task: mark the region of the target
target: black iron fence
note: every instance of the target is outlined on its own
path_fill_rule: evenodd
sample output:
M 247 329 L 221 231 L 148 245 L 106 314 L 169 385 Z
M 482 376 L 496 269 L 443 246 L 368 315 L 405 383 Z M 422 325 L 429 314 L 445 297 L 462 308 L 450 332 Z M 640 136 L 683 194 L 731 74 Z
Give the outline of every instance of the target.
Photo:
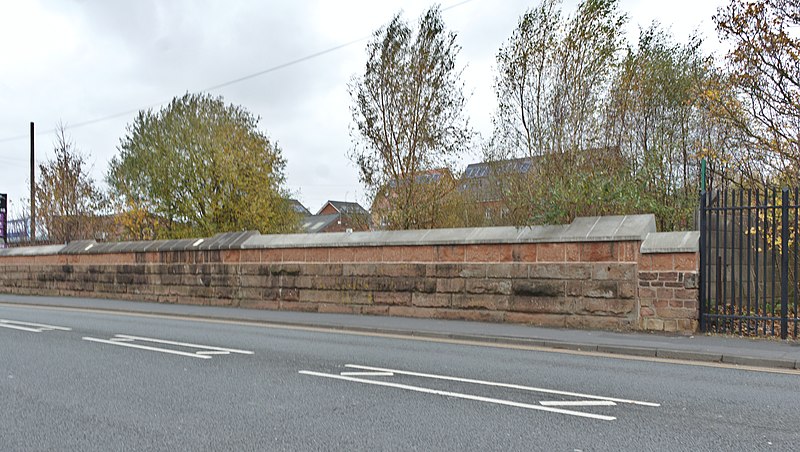
M 785 189 L 709 191 L 701 193 L 700 210 L 700 328 L 704 331 L 722 332 L 744 336 L 774 336 L 798 338 L 798 274 L 798 230 L 800 203 L 800 191 Z

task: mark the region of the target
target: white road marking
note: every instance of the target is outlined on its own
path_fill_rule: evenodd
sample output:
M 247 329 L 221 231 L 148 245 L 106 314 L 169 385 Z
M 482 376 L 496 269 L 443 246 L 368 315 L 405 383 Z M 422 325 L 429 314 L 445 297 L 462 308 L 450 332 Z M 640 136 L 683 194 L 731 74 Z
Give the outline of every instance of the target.
M 150 342 L 163 344 L 180 346 L 185 347 L 219 351 L 223 351 L 231 353 L 246 354 L 254 354 L 254 352 L 250 351 L 226 348 L 188 343 L 178 342 L 158 339 L 134 336 L 119 334 L 115 337 L 141 341 Z
M 422 373 L 358 365 L 346 364 L 345 367 L 372 371 L 387 372 L 398 374 L 443 380 L 452 381 L 513 389 L 575 397 L 609 401 L 620 403 L 657 407 L 662 406 L 656 403 L 609 397 L 541 388 L 512 384 L 494 382 L 456 377 Z
M 395 388 L 400 389 L 423 393 L 490 403 L 534 410 L 550 412 L 594 419 L 611 421 L 616 419 L 616 417 L 575 411 L 537 405 L 523 403 L 468 394 L 437 390 L 433 389 L 389 382 L 364 379 L 341 375 L 301 370 L 299 374 L 329 378 Z
M 540 401 L 540 404 L 544 406 L 616 406 L 615 402 L 604 400 L 590 400 L 588 401 Z
M 24 331 L 30 332 L 34 332 L 38 333 L 43 331 L 42 330 L 37 328 L 32 328 L 15 325 L 12 324 L 0 323 L 0 327 L 19 330 Z
M 386 376 L 391 377 L 389 376 L 394 376 L 394 374 L 390 372 L 340 372 L 340 375 L 345 376 Z
M 159 352 L 204 359 L 211 359 L 211 356 L 199 355 L 195 353 L 184 352 L 175 350 L 158 348 L 130 343 L 117 341 L 100 339 L 91 337 L 82 337 L 83 340 L 114 345 L 146 350 Z
M 17 328 L 25 331 L 40 332 L 46 330 L 52 330 L 69 331 L 73 330 L 70 328 L 38 323 L 27 322 L 10 320 L 4 319 L 0 319 L 0 326 L 2 326 L 10 328 L 14 328 L 13 324 L 14 325 L 25 327 L 34 327 L 29 329 Z
M 252 354 L 255 352 L 249 351 L 210 346 L 143 337 L 118 334 L 109 339 L 101 339 L 89 337 L 83 337 L 84 340 L 145 350 L 198 358 L 205 359 L 211 359 L 213 355 L 227 355 L 232 353 L 247 354 Z M 194 352 L 189 352 L 138 344 L 137 341 L 179 346 L 189 348 L 196 348 L 201 350 Z

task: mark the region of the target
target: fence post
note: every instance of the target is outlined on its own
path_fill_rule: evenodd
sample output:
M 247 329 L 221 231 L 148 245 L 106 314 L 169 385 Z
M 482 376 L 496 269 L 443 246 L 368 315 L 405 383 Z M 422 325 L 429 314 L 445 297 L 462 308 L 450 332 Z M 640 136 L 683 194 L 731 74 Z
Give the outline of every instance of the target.
M 781 335 L 781 339 L 787 339 L 788 333 L 788 264 L 789 216 L 789 188 L 783 188 L 782 193 L 782 199 L 781 214 L 782 220 L 781 243 Z
M 701 331 L 706 331 L 705 313 L 706 295 L 705 283 L 707 270 L 705 265 L 706 257 L 706 230 L 707 226 L 706 215 L 707 191 L 702 191 L 700 195 L 700 207 L 699 211 L 700 215 L 699 222 L 700 235 L 699 246 L 699 266 L 700 268 L 698 285 L 699 287 L 699 327 Z

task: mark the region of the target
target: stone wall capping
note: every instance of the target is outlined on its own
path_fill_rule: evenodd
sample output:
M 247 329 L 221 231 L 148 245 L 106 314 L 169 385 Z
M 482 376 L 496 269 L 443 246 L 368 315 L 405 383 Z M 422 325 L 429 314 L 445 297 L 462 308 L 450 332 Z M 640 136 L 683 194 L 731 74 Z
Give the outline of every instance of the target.
M 53 255 L 60 254 L 61 252 L 67 245 L 57 245 L 33 246 L 31 247 L 20 247 L 0 249 L 0 256 L 6 256 L 10 257 L 15 256 L 24 256 L 47 255 Z
M 94 240 L 81 240 L 77 241 L 74 241 L 67 244 L 62 248 L 58 254 L 84 254 L 90 251 L 94 247 L 100 245 Z
M 518 227 L 496 227 L 390 231 L 344 232 L 317 234 L 286 234 L 262 235 L 257 231 L 246 231 L 218 234 L 208 238 L 130 242 L 99 243 L 93 240 L 74 241 L 66 245 L 15 248 L 0 250 L 0 256 L 64 254 L 108 254 L 130 252 L 148 252 L 241 249 L 368 247 L 375 246 L 410 246 L 539 243 L 627 241 L 642 241 L 650 233 L 655 232 L 655 219 L 653 215 L 634 215 L 628 216 L 578 217 L 569 225 L 549 225 Z
M 695 253 L 699 251 L 699 241 L 700 235 L 699 231 L 679 231 L 677 232 L 668 232 L 652 233 L 648 234 L 642 243 L 640 249 L 641 254 L 670 253 Z
M 252 235 L 241 246 L 245 249 L 272 248 L 314 248 L 368 246 L 466 245 L 479 244 L 514 243 L 602 242 L 607 241 L 641 241 L 650 233 L 655 232 L 656 228 L 654 214 L 642 215 L 594 217 L 579 217 L 569 225 L 553 225 L 514 227 L 459 228 L 447 229 L 360 232 L 346 233 L 263 235 Z

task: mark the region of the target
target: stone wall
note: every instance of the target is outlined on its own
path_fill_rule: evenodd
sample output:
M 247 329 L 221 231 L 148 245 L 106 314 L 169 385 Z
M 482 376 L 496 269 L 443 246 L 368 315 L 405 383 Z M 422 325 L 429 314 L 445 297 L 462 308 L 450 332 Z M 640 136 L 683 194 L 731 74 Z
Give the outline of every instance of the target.
M 223 234 L 209 239 L 111 244 L 76 242 L 65 246 L 0 251 L 0 293 L 76 296 L 268 309 L 490 321 L 579 328 L 626 330 L 693 331 L 696 326 L 696 289 L 686 288 L 697 262 L 684 258 L 685 253 L 644 254 L 640 249 L 654 228 L 652 216 L 583 218 L 570 225 L 519 229 L 495 228 L 311 235 L 263 236 L 256 233 Z M 691 315 L 693 292 L 695 315 Z

